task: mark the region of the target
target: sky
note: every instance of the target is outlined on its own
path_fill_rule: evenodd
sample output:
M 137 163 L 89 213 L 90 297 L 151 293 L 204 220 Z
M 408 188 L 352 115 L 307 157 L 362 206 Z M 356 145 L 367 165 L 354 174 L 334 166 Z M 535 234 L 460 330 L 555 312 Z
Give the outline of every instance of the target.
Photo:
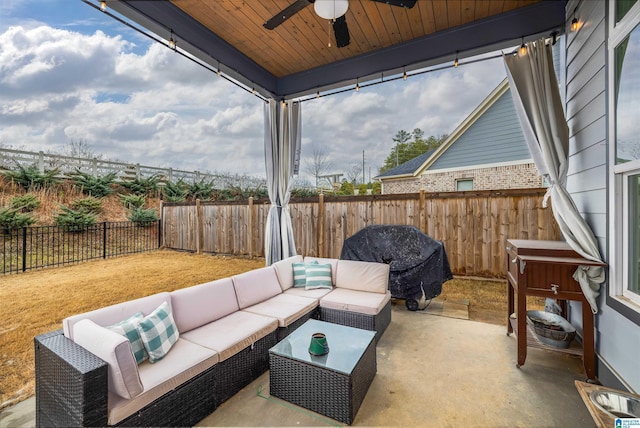
M 62 153 L 72 141 L 84 141 L 96 153 L 108 159 L 193 171 L 265 176 L 263 141 L 263 101 L 166 47 L 140 34 L 79 0 L 1 0 L 0 5 L 0 148 Z M 300 181 L 314 181 L 304 171 L 310 162 L 314 148 L 324 151 L 333 166 L 331 173 L 346 173 L 365 160 L 365 179 L 375 176 L 395 145 L 393 138 L 399 130 L 423 129 L 425 136 L 449 134 L 505 77 L 503 61 L 498 58 L 434 72 L 317 99 L 302 103 L 302 144 Z

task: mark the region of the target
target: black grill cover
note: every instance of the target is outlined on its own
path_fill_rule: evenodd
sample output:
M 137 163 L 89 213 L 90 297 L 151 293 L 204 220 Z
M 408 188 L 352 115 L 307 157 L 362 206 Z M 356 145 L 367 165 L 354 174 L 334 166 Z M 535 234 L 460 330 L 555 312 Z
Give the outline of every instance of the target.
M 385 263 L 390 264 L 390 276 L 389 289 L 393 298 L 411 299 L 420 300 L 424 294 L 428 300 L 437 296 L 441 293 L 443 283 L 453 278 L 445 250 L 442 243 L 433 239 L 414 226 L 402 225 L 372 225 L 364 228 L 345 240 L 340 258 L 346 260 L 356 260 Z

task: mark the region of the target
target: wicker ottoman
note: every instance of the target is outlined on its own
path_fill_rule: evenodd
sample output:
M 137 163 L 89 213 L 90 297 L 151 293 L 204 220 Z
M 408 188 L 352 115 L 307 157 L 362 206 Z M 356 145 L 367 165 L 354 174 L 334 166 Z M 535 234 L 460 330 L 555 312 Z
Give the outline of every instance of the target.
M 376 361 L 375 332 L 325 322 L 311 319 L 269 350 L 270 366 L 270 394 L 274 396 L 347 424 L 352 423 L 371 383 L 376 373 L 377 366 Z M 311 356 L 308 350 L 312 334 L 317 332 L 325 333 L 330 350 L 325 356 Z

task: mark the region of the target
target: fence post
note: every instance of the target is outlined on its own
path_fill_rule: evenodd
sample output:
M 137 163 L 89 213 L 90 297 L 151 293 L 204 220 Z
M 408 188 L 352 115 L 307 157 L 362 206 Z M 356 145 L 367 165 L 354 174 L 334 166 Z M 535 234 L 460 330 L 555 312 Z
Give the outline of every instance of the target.
M 39 172 L 43 173 L 44 171 L 44 153 L 43 151 L 39 151 L 38 156 L 38 164 Z
M 22 242 L 23 245 L 22 250 L 22 271 L 25 272 L 26 270 L 27 250 L 27 227 L 23 227 Z
M 425 191 L 424 189 L 420 189 L 419 198 L 419 220 L 420 228 L 426 235 L 427 233 L 427 229 L 426 218 L 427 218 L 425 210 Z
M 141 179 L 141 171 L 140 164 L 138 163 L 136 163 L 135 167 L 136 179 Z
M 196 234 L 196 253 L 201 255 L 202 251 L 203 227 L 200 199 L 196 199 L 196 229 L 197 227 Z
M 106 259 L 107 251 L 107 221 L 103 222 L 103 259 Z
M 159 221 L 158 228 L 158 248 L 162 248 L 164 239 L 163 228 L 164 230 L 164 201 L 160 200 L 160 207 L 159 209 L 160 213 L 158 223 Z
M 318 230 L 317 245 L 318 245 L 317 250 L 318 257 L 325 257 L 324 254 L 324 196 L 321 192 L 318 197 L 319 197 L 318 202 L 318 217 L 317 232 Z
M 254 199 L 251 195 L 248 200 L 248 213 L 247 242 L 247 246 L 249 257 L 253 257 L 253 238 L 254 222 L 253 213 Z

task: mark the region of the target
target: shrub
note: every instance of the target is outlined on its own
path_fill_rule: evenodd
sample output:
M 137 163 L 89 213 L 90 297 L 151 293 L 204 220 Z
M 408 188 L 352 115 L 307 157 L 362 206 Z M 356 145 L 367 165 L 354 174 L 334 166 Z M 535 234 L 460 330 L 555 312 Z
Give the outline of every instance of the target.
M 133 209 L 143 207 L 145 203 L 145 198 L 141 195 L 134 195 L 136 194 L 126 195 L 120 194 L 120 199 L 124 206 L 128 209 Z
M 343 180 L 343 181 L 338 192 L 338 194 L 343 195 L 353 195 L 354 193 L 354 188 L 353 183 L 350 182 L 346 180 Z
M 94 176 L 78 170 L 72 175 L 72 179 L 75 185 L 80 188 L 83 193 L 99 198 L 105 197 L 113 192 L 112 185 L 115 183 L 116 173 L 110 173 L 100 177 Z
M 158 218 L 156 210 L 152 208 L 147 209 L 140 207 L 138 207 L 131 210 L 128 219 L 133 222 L 140 226 L 151 226 Z
M 300 188 L 302 189 L 292 189 L 291 193 L 291 197 L 294 198 L 303 198 L 314 197 L 318 196 L 318 192 L 315 190 Z
M 27 213 L 21 213 L 19 210 L 7 207 L 0 209 L 0 228 L 2 228 L 5 233 L 8 232 L 8 229 L 26 227 L 36 222 L 31 215 Z
M 75 210 L 93 214 L 97 214 L 101 211 L 102 205 L 102 201 L 93 197 L 88 197 L 86 198 L 78 199 L 72 203 L 71 207 Z
M 20 196 L 16 196 L 11 199 L 9 203 L 10 208 L 17 210 L 23 213 L 31 212 L 40 207 L 41 203 L 37 196 L 33 194 L 27 194 Z
M 188 194 L 191 198 L 195 199 L 206 200 L 210 200 L 214 189 L 213 181 L 208 182 L 203 179 L 198 182 L 194 182 L 188 186 Z
M 60 208 L 60 212 L 55 216 L 54 220 L 56 224 L 70 231 L 81 231 L 95 224 L 97 220 L 97 215 L 92 213 L 81 210 L 74 210 L 61 204 Z
M 167 181 L 162 190 L 163 195 L 165 200 L 169 202 L 181 202 L 185 200 L 189 192 L 188 186 L 180 179 L 175 183 L 170 182 L 172 181 Z
M 1 173 L 27 190 L 39 190 L 60 182 L 60 180 L 57 176 L 59 169 L 47 170 L 41 173 L 38 167 L 35 163 L 27 167 L 17 164 L 17 170 L 4 171 Z
M 372 184 L 372 194 L 381 194 L 382 186 L 381 187 L 381 182 L 377 181 Z
M 157 192 L 158 188 L 159 178 L 157 175 L 155 175 L 145 178 L 137 178 L 133 180 L 121 181 L 119 184 L 130 192 L 135 195 L 143 196 L 147 195 L 152 196 Z

